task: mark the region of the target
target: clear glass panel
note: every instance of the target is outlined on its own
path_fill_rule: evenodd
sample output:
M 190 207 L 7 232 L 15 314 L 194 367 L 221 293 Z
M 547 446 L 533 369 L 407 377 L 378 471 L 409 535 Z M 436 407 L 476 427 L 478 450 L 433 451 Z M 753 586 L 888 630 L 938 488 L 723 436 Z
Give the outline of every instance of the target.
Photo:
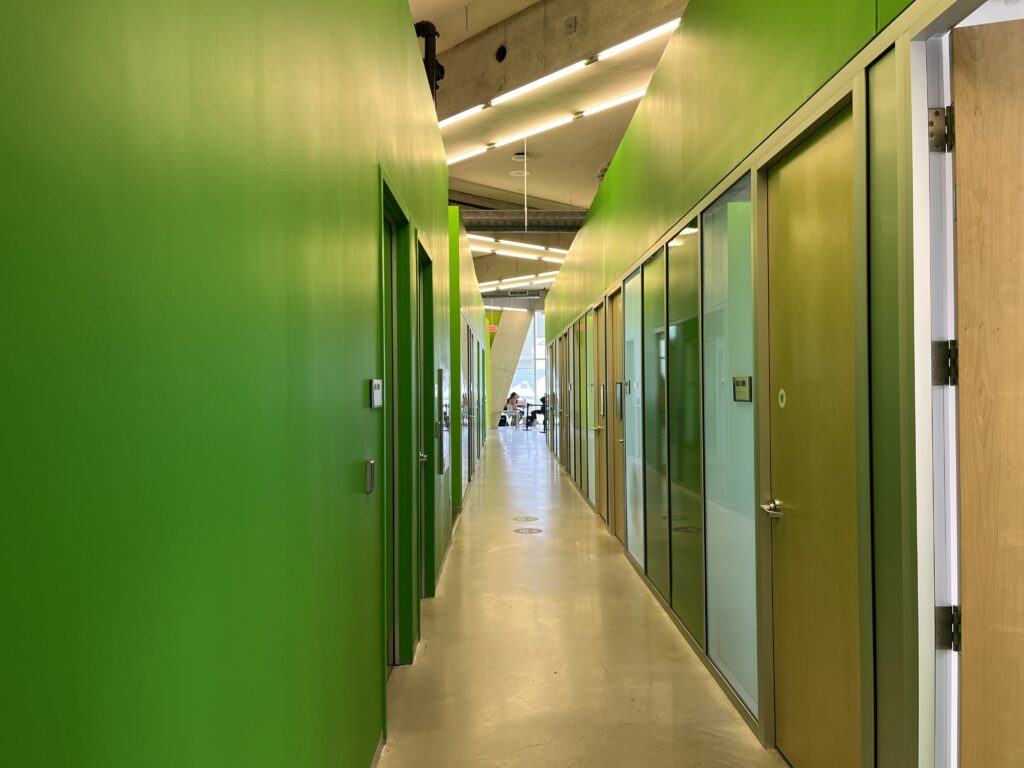
M 585 356 L 586 364 L 585 368 L 587 385 L 584 391 L 586 400 L 585 409 L 587 456 L 587 490 L 588 498 L 595 504 L 597 503 L 596 488 L 596 434 L 594 430 L 596 425 L 595 402 L 595 319 L 593 311 L 589 311 L 586 316 L 585 323 L 586 352 Z
M 643 266 L 643 398 L 645 462 L 645 488 L 647 575 L 665 599 L 670 600 L 668 461 L 667 406 L 667 338 L 665 316 L 666 288 L 666 260 L 663 249 Z
M 755 716 L 757 712 L 757 654 L 756 629 L 754 403 L 735 401 L 732 378 L 753 376 L 753 295 L 751 265 L 751 212 L 749 179 L 742 180 L 703 214 L 704 288 L 704 393 L 708 654 Z
M 645 565 L 643 437 L 643 381 L 641 364 L 642 326 L 642 282 L 638 272 L 624 284 L 624 358 L 623 373 L 627 391 L 624 395 L 625 406 L 623 415 L 625 447 L 626 525 L 627 549 L 634 560 L 642 569 Z
M 679 233 L 669 244 L 668 259 L 669 296 L 668 300 L 669 328 L 670 444 L 672 583 L 672 607 L 702 648 L 705 643 L 704 594 L 704 507 L 702 481 L 702 464 L 699 287 L 700 277 L 698 237 L 696 221 Z

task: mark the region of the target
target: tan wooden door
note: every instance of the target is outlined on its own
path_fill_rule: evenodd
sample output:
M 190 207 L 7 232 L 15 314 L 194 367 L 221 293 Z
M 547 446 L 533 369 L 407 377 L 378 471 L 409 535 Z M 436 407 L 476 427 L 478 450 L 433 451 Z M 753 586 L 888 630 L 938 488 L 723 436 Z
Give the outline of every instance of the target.
M 594 333 L 594 350 L 595 358 L 593 362 L 595 403 L 594 408 L 595 423 L 593 435 L 595 442 L 596 497 L 595 501 L 598 514 L 607 522 L 608 518 L 607 471 L 607 417 L 606 334 L 604 305 L 600 305 L 594 309 L 594 323 L 588 331 Z
M 961 765 L 968 768 L 1024 765 L 1024 20 L 953 30 L 953 98 L 956 115 L 955 139 L 957 327 L 959 354 L 960 569 L 962 621 L 961 698 Z
M 609 371 L 608 404 L 607 412 L 609 463 L 609 498 L 610 528 L 621 542 L 625 543 L 625 457 L 623 409 L 623 304 L 621 291 L 617 291 L 607 301 L 607 343 Z
M 781 502 L 782 517 L 772 522 L 772 550 L 776 731 L 778 747 L 794 768 L 861 768 L 860 618 L 858 572 L 857 434 L 853 224 L 853 135 L 851 114 L 847 108 L 768 172 L 771 483 L 773 496 Z

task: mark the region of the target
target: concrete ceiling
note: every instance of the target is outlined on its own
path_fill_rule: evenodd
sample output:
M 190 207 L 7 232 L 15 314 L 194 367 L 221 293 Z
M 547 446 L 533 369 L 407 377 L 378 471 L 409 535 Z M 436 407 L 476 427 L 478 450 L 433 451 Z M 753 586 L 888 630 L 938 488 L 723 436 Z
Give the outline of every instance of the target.
M 441 35 L 438 41 L 438 53 L 444 52 L 538 2 L 540 0 L 409 0 L 414 21 L 428 20 L 434 23 Z
M 610 162 L 635 112 L 638 102 L 631 102 L 457 164 L 449 170 L 454 185 L 461 181 L 522 193 L 523 179 L 509 174 L 522 170 L 523 164 L 513 160 L 514 153 L 526 150 L 528 157 L 528 190 L 530 195 L 558 202 L 567 207 L 589 208 L 599 184 L 599 174 Z M 646 87 L 668 42 L 665 35 L 610 60 L 597 63 L 556 83 L 492 108 L 445 128 L 442 133 L 448 155 L 452 156 L 569 115 Z
M 438 97 L 438 115 L 443 118 L 479 104 L 648 31 L 682 15 L 687 0 L 485 0 L 409 0 L 414 19 L 433 21 L 441 34 L 437 47 L 446 72 Z M 516 208 L 524 205 L 524 180 L 530 208 L 588 208 L 639 104 L 635 100 L 524 140 L 493 150 L 450 167 L 452 198 L 477 207 Z M 608 60 L 596 62 L 566 78 L 444 128 L 442 134 L 449 157 L 565 117 L 648 86 L 670 37 L 667 33 Z M 530 262 L 498 256 L 477 256 L 475 262 L 481 283 L 546 270 Z M 568 248 L 573 235 L 496 235 L 511 240 Z M 528 177 L 521 176 L 525 165 L 514 157 L 526 149 Z M 508 52 L 501 62 L 495 55 L 499 47 Z

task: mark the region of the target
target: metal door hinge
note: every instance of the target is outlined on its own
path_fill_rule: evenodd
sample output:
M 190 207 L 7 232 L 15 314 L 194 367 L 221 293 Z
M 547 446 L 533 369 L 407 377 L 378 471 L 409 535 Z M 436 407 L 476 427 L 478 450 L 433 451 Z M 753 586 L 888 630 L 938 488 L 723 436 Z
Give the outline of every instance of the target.
M 928 117 L 929 143 L 931 151 L 947 153 L 952 152 L 955 146 L 955 119 L 953 106 L 930 108 Z
M 945 341 L 934 341 L 932 347 L 932 384 L 938 386 L 958 386 L 958 343 L 956 339 Z
M 936 649 L 951 650 L 955 652 L 961 652 L 961 610 L 959 606 L 937 606 L 936 611 Z

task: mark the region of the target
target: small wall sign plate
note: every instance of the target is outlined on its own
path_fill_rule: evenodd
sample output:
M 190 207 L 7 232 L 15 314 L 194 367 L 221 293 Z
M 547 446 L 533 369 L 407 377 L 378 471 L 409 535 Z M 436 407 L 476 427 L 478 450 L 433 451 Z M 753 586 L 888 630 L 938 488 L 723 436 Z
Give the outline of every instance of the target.
M 370 383 L 370 394 L 371 408 L 376 409 L 383 408 L 383 379 L 373 379 Z
M 752 377 L 749 376 L 745 377 L 733 377 L 732 381 L 733 387 L 733 396 L 734 402 L 752 402 Z

